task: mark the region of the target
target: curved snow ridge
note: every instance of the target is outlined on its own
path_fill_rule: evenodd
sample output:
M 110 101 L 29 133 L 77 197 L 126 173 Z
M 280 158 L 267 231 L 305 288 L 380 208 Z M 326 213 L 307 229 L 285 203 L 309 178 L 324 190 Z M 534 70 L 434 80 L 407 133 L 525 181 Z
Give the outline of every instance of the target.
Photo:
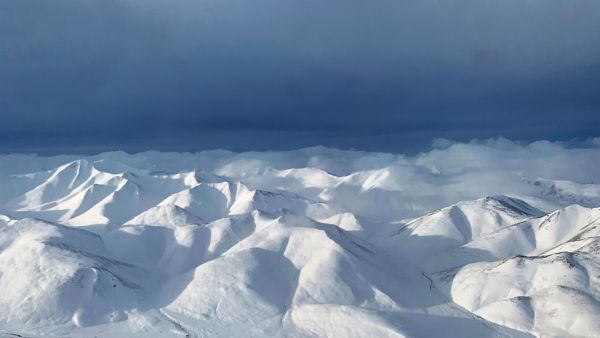
M 569 204 L 578 204 L 587 207 L 593 207 L 600 204 L 600 186 L 597 184 L 583 184 L 575 182 L 563 180 L 552 180 L 540 178 L 535 179 L 525 179 L 524 181 L 534 186 L 539 190 L 539 195 L 548 196 Z
M 190 224 L 203 224 L 207 223 L 206 221 L 183 208 L 175 204 L 162 204 L 151 208 L 141 213 L 130 220 L 124 223 L 124 225 L 145 225 L 154 226 L 173 227 L 182 226 Z
M 505 196 L 494 196 L 459 203 L 433 212 L 402 225 L 389 235 L 381 239 L 382 244 L 394 251 L 409 255 L 417 259 L 425 259 L 440 254 L 467 244 L 514 224 L 542 214 L 544 213 L 523 201 Z
M 223 254 L 263 225 L 267 221 L 258 211 L 250 214 L 233 216 L 202 224 L 181 224 L 171 227 L 156 225 L 126 225 L 111 231 L 104 236 L 107 249 L 113 256 L 120 257 L 127 261 L 163 275 L 167 278 L 173 278 Z
M 193 217 L 209 222 L 233 215 L 241 215 L 256 210 L 272 213 L 277 213 L 286 210 L 302 214 L 307 213 L 309 208 L 316 209 L 315 203 L 308 200 L 296 194 L 282 191 L 275 192 L 259 189 L 254 190 L 241 183 L 233 183 L 227 181 L 215 183 L 201 183 L 191 188 L 183 190 L 169 196 L 158 204 L 158 207 L 174 206 L 184 211 Z M 143 214 L 145 218 L 154 209 L 150 209 Z M 140 223 L 140 218 L 134 221 Z
M 600 208 L 589 208 L 573 205 L 539 218 L 529 219 L 501 229 L 461 246 L 436 255 L 423 262 L 423 266 L 435 279 L 439 287 L 446 290 L 456 303 L 493 322 L 513 328 L 543 336 L 593 336 L 592 332 L 598 332 L 597 316 L 600 310 L 600 279 Z M 573 319 L 573 313 L 577 313 L 577 320 Z
M 63 165 L 51 171 L 49 177 L 29 191 L 24 192 L 22 196 L 8 203 L 18 207 L 22 210 L 42 210 L 54 207 L 73 196 L 79 194 L 93 184 L 109 184 L 115 180 L 115 175 L 104 173 L 99 171 L 94 168 L 93 164 L 85 160 L 78 160 Z M 36 173 L 33 175 L 39 175 L 44 173 Z
M 47 179 L 6 204 L 5 208 L 10 209 L 22 217 L 37 216 L 54 221 L 59 221 L 74 225 L 122 223 L 138 213 L 155 205 L 169 195 L 193 185 L 199 184 L 194 179 L 193 173 L 184 173 L 169 175 L 151 175 L 138 170 L 119 172 L 113 169 L 111 173 L 96 169 L 97 162 L 109 165 L 103 161 L 92 162 L 85 160 L 78 160 L 60 166 L 52 171 Z M 38 175 L 43 173 L 36 173 L 32 175 Z
M 266 334 L 300 336 L 324 336 L 353 332 L 352 336 L 365 337 L 375 334 L 387 337 L 440 334 L 439 325 L 449 325 L 462 332 L 486 336 L 501 336 L 507 332 L 468 315 L 452 304 L 443 304 L 442 296 L 431 292 L 429 284 L 416 267 L 404 264 L 402 271 L 390 263 L 383 252 L 368 243 L 334 226 L 319 224 L 298 215 L 288 214 L 270 220 L 222 255 L 201 265 L 182 278 L 190 281 L 166 309 L 189 325 L 207 330 L 207 335 L 221 333 L 238 335 L 241 329 L 246 336 L 262 336 Z M 435 304 L 442 317 L 430 316 L 421 308 L 425 304 Z M 178 289 L 182 282 L 178 278 L 167 289 Z M 405 323 L 421 322 L 416 326 Z M 358 328 L 356 318 L 361 318 Z M 323 317 L 334 322 L 328 323 Z
M 565 251 L 594 250 L 595 237 L 600 235 L 600 208 L 587 208 L 575 205 L 551 213 L 542 217 L 529 219 L 504 227 L 472 241 L 456 247 L 447 247 L 430 256 L 424 263 L 428 271 L 439 271 L 443 269 L 459 267 L 473 262 L 498 260 L 518 255 L 542 255 L 553 252 Z
M 504 258 L 513 255 L 542 255 L 549 252 L 558 250 L 563 246 L 567 246 L 571 243 L 578 242 L 600 235 L 600 208 L 588 208 L 575 205 L 555 211 L 545 216 L 517 223 L 512 226 L 501 229 L 464 246 L 473 249 L 485 250 L 491 253 L 497 258 Z
M 372 309 L 373 317 L 366 316 L 359 332 L 363 335 L 379 333 L 385 336 L 403 336 L 402 330 L 382 321 L 381 315 L 386 316 L 399 312 L 424 314 L 421 309 L 404 310 L 415 306 L 419 299 L 434 303 L 440 300 L 435 294 L 431 295 L 429 287 L 419 273 L 398 272 L 388 261 L 384 254 L 370 244 L 334 226 L 316 223 L 303 216 L 289 214 L 272 218 L 223 254 L 201 265 L 182 277 L 191 281 L 167 308 L 171 313 L 190 318 L 201 327 L 209 326 L 216 332 L 228 332 L 228 326 L 244 327 L 244 332 L 251 336 L 259 336 L 269 332 L 293 332 L 301 336 L 307 335 L 318 327 L 307 327 L 303 319 L 308 313 L 299 310 L 306 305 L 329 305 L 315 308 L 342 313 L 346 310 L 359 314 L 365 309 Z M 446 311 L 460 315 L 460 311 L 448 305 Z M 175 289 L 182 281 L 174 280 L 168 289 Z M 322 334 L 329 332 L 326 328 L 322 328 Z M 338 323 L 347 327 L 350 322 Z
M 544 256 L 517 256 L 498 263 L 475 263 L 461 269 L 454 279 L 451 294 L 454 300 L 460 305 L 487 319 L 503 325 L 545 336 L 592 336 L 600 330 L 600 323 L 597 319 L 600 308 L 599 296 L 600 292 L 600 265 L 597 260 L 597 254 L 563 252 Z

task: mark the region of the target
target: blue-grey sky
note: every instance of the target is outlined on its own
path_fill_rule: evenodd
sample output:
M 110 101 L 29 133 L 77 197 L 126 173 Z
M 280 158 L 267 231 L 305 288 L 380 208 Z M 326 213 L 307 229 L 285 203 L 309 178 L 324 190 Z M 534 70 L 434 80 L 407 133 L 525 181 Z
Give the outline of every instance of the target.
M 462 140 L 500 136 L 525 140 L 543 139 L 566 140 L 600 135 L 600 1 L 512 0 L 401 1 L 395 0 L 41 0 L 0 0 L 0 151 L 91 152 L 114 149 L 198 150 L 216 148 L 236 150 L 286 149 L 317 145 L 373 150 L 400 151 L 428 146 L 432 138 L 441 137 Z

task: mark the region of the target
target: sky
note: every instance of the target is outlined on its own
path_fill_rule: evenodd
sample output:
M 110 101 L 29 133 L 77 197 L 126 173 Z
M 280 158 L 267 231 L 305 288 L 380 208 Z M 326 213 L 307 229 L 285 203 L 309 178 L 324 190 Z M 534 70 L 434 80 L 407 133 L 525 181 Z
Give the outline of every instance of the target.
M 121 149 L 128 151 L 157 150 L 191 151 L 219 148 L 234 150 L 282 150 L 317 145 L 342 148 L 402 152 L 429 147 L 433 138 L 445 138 L 459 141 L 497 137 L 529 141 L 543 139 L 562 141 L 600 137 L 600 1 L 510 0 L 403 1 L 397 0 L 157 0 L 39 1 L 0 1 L 0 152 L 93 152 Z

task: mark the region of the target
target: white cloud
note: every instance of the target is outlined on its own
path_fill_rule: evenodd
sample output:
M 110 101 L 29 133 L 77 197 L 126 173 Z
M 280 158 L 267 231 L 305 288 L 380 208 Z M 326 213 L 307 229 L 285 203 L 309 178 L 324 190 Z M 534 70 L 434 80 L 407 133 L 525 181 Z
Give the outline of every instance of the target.
M 600 147 L 582 144 L 578 147 L 568 147 L 560 143 L 545 141 L 522 143 L 501 138 L 464 143 L 436 140 L 433 145 L 444 145 L 413 156 L 398 154 L 346 151 L 320 147 L 284 152 L 263 152 L 231 153 L 219 151 L 209 151 L 192 154 L 158 153 L 141 153 L 133 155 L 114 153 L 109 157 L 135 168 L 154 168 L 171 172 L 197 170 L 215 173 L 266 190 L 288 190 L 314 200 L 326 199 L 361 216 L 395 220 L 418 216 L 426 212 L 463 200 L 469 200 L 491 195 L 504 194 L 522 198 L 537 206 L 547 210 L 574 203 L 590 206 L 600 206 L 600 199 L 594 195 L 600 181 Z M 52 157 L 41 160 L 25 156 L 6 156 L 0 157 L 0 172 L 28 172 L 54 167 L 77 157 L 73 156 Z M 88 157 L 92 160 L 107 157 L 106 154 Z M 568 182 L 558 184 L 554 181 Z

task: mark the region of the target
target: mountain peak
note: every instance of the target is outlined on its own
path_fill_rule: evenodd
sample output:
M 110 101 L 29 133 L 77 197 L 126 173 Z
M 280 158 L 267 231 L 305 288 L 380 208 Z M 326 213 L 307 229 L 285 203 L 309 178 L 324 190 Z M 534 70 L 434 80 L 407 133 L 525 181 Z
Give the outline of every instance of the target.
M 513 212 L 524 216 L 533 217 L 539 217 L 547 213 L 532 206 L 526 202 L 520 199 L 507 196 L 503 195 L 495 195 L 491 196 L 485 197 L 480 200 L 485 204 L 489 205 L 499 210 L 504 210 L 507 212 Z

